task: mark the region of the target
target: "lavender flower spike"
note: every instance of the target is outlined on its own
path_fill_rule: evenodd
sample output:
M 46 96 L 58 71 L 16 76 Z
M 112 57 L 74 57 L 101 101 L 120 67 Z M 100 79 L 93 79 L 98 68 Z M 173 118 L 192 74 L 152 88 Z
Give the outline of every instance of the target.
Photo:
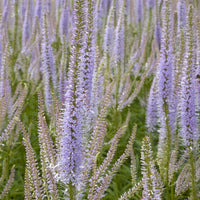
M 7 2 L 5 2 L 4 5 L 3 13 L 2 13 L 0 25 L 1 33 L 3 29 L 3 28 L 7 22 L 8 18 L 9 10 L 9 3 Z
M 51 93 L 50 82 L 52 81 L 54 89 L 56 89 L 56 72 L 53 59 L 52 47 L 51 47 L 48 35 L 46 16 L 45 12 L 43 15 L 43 19 L 42 36 L 41 50 L 42 58 L 42 65 L 41 70 L 43 78 L 44 90 L 45 98 L 45 102 L 48 112 L 50 111 L 50 107 L 52 98 Z
M 140 23 L 142 21 L 143 15 L 143 1 L 139 0 L 137 0 L 136 3 L 136 15 L 137 23 Z
M 42 36 L 42 59 L 44 60 L 47 70 L 46 72 L 50 75 L 48 76 L 52 78 L 51 79 L 54 89 L 56 89 L 57 88 L 56 71 L 54 63 L 53 52 L 51 45 L 51 42 L 49 38 L 49 34 L 48 30 L 47 21 L 46 13 L 43 13 L 43 19 Z
M 92 85 L 93 70 L 95 62 L 95 49 L 96 37 L 95 39 L 96 31 L 96 25 L 95 27 L 96 21 L 94 13 L 95 5 L 95 1 L 93 0 L 88 0 L 87 3 L 86 30 L 85 38 L 84 43 L 84 49 L 83 47 L 84 53 L 83 51 L 84 55 L 83 61 L 84 65 L 83 73 L 84 75 L 83 81 L 83 85 L 87 98 L 87 102 L 90 102 L 91 97 Z
M 195 51 L 194 34 L 193 32 L 194 28 L 193 11 L 193 7 L 191 4 L 189 7 L 189 11 L 187 16 L 186 31 L 186 54 L 184 64 L 183 72 L 181 96 L 181 119 L 182 135 L 185 141 L 188 146 L 193 146 L 194 142 L 198 139 L 197 126 L 197 122 L 195 112 Z
M 47 13 L 50 13 L 51 11 L 51 0 L 45 0 L 45 5 L 44 6 Z
M 161 42 L 161 25 L 159 17 L 158 19 L 156 19 L 155 29 L 154 33 L 157 44 L 160 50 Z
M 173 60 L 172 53 L 173 49 L 172 48 L 172 25 L 170 11 L 170 5 L 169 0 L 165 0 L 164 2 L 163 19 L 162 37 L 161 40 L 161 48 L 160 67 L 159 87 L 159 89 L 161 102 L 163 107 L 163 104 L 167 104 L 169 107 L 170 100 L 171 102 L 172 92 L 172 70 L 173 68 L 172 63 L 173 65 L 172 58 Z
M 157 108 L 158 92 L 157 85 L 158 87 L 158 76 L 155 76 L 150 90 L 150 93 L 148 101 L 147 113 L 146 120 L 146 124 L 148 128 L 149 133 L 150 132 L 154 131 L 157 123 L 158 112 Z
M 81 69 L 83 76 L 82 80 L 83 94 L 84 97 L 83 102 L 83 128 L 84 136 L 88 137 L 89 130 L 91 130 L 92 123 L 91 123 L 93 116 L 93 109 L 91 104 L 92 90 L 93 78 L 93 74 L 95 63 L 95 51 L 97 27 L 95 12 L 95 1 L 93 0 L 87 0 L 86 3 L 86 10 L 85 29 L 82 52 L 82 69 Z
M 170 135 L 174 125 L 172 109 L 173 105 L 172 99 L 173 83 L 173 54 L 172 35 L 173 37 L 172 24 L 171 9 L 171 5 L 170 0 L 166 0 L 164 1 L 163 10 L 163 23 L 161 39 L 161 53 L 160 60 L 159 81 L 159 98 L 160 110 L 161 128 L 162 128 L 160 137 L 163 139 L 166 137 L 166 133 L 167 131 Z M 166 128 L 171 128 L 171 130 L 166 131 Z
M 153 199 L 157 200 L 161 200 L 162 196 L 162 184 L 160 180 L 161 180 L 156 170 L 153 158 L 153 153 L 151 147 L 150 139 L 147 137 L 146 136 L 143 140 L 142 144 L 141 157 L 142 167 L 142 171 L 143 179 L 142 177 L 143 187 L 143 197 L 142 199 L 146 200 Z
M 168 179 L 168 174 L 167 176 L 168 171 L 169 161 L 170 157 L 169 156 L 171 148 L 171 143 L 172 143 L 171 139 L 174 132 L 175 123 L 174 118 L 174 112 L 173 91 L 173 81 L 174 83 L 173 76 L 173 52 L 172 37 L 173 35 L 171 9 L 171 0 L 164 0 L 162 20 L 162 25 L 163 25 L 162 29 L 161 50 L 160 62 L 159 77 L 159 97 L 158 99 L 159 103 L 159 107 L 160 131 L 158 149 L 158 157 L 160 160 L 160 167 L 164 174 L 165 172 L 166 182 Z M 167 161 L 163 160 L 165 152 L 167 155 Z M 167 147 L 167 151 L 165 150 Z
M 177 6 L 178 21 L 178 31 L 180 31 L 180 28 L 185 26 L 186 22 L 186 4 L 185 0 L 179 0 Z
M 60 36 L 62 40 L 64 36 L 66 38 L 67 38 L 68 32 L 69 17 L 69 13 L 68 8 L 63 8 L 62 11 L 60 21 L 60 26 L 59 24 L 60 30 Z M 64 41 L 61 42 L 64 43 Z
M 24 22 L 23 27 L 22 42 L 22 46 L 25 46 L 30 36 L 30 17 L 29 19 L 30 11 L 30 1 L 28 1 L 26 5 L 26 9 Z
M 84 0 L 74 0 L 74 11 L 73 15 L 74 19 L 74 24 L 72 33 L 71 55 L 69 64 L 68 79 L 67 90 L 65 94 L 64 110 L 62 119 L 61 120 L 62 131 L 59 143 L 60 145 L 59 158 L 58 163 L 60 171 L 60 180 L 68 186 L 67 188 L 69 191 L 72 185 L 73 188 L 77 187 L 78 180 L 80 172 L 80 168 L 82 156 L 82 130 L 81 132 L 82 124 L 82 102 L 83 96 L 81 84 L 82 82 L 82 75 L 80 70 L 82 69 L 81 62 L 82 64 L 81 55 L 81 48 L 82 50 L 84 23 L 83 24 L 84 14 Z
M 42 0 L 37 0 L 36 3 L 34 17 L 33 26 L 37 25 L 36 24 L 37 19 L 41 25 L 42 11 Z

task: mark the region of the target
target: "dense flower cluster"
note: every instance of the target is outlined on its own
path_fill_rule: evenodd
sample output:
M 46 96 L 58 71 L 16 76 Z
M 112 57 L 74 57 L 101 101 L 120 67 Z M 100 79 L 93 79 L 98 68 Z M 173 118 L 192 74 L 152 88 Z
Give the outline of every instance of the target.
M 199 139 L 200 109 L 200 19 L 199 13 L 200 3 L 196 0 L 192 1 L 180 0 L 37 0 L 1 0 L 0 5 L 0 199 L 20 199 L 85 200 L 117 199 L 122 200 L 134 199 L 153 200 L 200 199 L 200 143 Z

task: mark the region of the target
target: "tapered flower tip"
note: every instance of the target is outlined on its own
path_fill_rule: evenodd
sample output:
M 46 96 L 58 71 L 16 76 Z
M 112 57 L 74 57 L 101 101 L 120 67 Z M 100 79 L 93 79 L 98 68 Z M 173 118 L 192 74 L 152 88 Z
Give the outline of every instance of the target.
M 68 31 L 69 17 L 69 13 L 68 8 L 64 8 L 62 11 L 61 17 L 60 20 L 60 32 L 62 38 L 64 36 L 67 37 Z
M 152 9 L 155 5 L 155 0 L 146 0 L 146 5 L 148 9 Z
M 180 28 L 185 26 L 186 22 L 186 4 L 185 0 L 179 0 L 177 6 L 178 21 L 178 26 L 179 30 Z
M 136 2 L 136 15 L 137 23 L 142 21 L 143 15 L 143 1 L 139 0 L 138 0 Z

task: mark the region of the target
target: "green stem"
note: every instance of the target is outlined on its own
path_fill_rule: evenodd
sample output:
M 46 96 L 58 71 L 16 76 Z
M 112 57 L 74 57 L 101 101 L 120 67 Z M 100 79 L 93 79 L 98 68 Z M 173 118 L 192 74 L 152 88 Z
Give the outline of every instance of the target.
M 191 168 L 192 182 L 192 200 L 196 200 L 197 199 L 196 195 L 196 191 L 195 178 L 195 173 L 194 158 L 194 150 L 190 150 L 190 162 Z
M 196 0 L 195 3 L 196 5 L 194 6 L 198 8 L 198 0 Z
M 117 19 L 116 6 L 116 0 L 113 0 L 114 12 L 114 27 L 116 27 L 117 23 Z
M 151 29 L 152 19 L 152 9 L 150 7 L 149 12 L 149 19 L 148 23 L 147 32 L 149 33 Z
M 116 87 L 116 109 L 117 111 L 119 101 L 119 97 L 118 99 L 119 93 L 120 82 L 121 76 L 121 64 L 119 61 L 118 66 L 117 78 Z
M 105 72 L 104 87 L 104 95 L 106 92 L 106 90 L 109 84 L 109 77 L 110 79 L 109 70 L 109 62 L 110 64 L 109 59 L 110 61 L 109 53 L 107 53 L 106 56 L 106 65 Z
M 149 131 L 149 138 L 150 142 L 152 145 L 153 148 L 153 136 L 152 131 Z
M 174 144 L 174 148 L 176 152 L 176 159 L 177 159 L 179 147 L 179 132 L 180 128 L 178 123 L 177 125 L 176 128 L 175 140 Z M 170 188 L 171 186 L 171 200 L 175 199 L 174 194 L 174 188 L 175 190 L 174 184 L 176 180 L 174 176 L 174 170 L 173 172 L 173 179 L 172 177 Z
M 147 33 L 149 36 L 149 38 L 146 45 L 147 45 L 145 50 L 144 59 L 144 63 L 146 63 L 150 54 L 151 54 L 151 48 L 153 37 L 152 32 L 151 34 L 152 20 L 152 9 L 150 9 L 149 12 L 149 19 L 147 29 Z
M 70 200 L 75 200 L 75 187 L 72 183 L 71 181 L 69 184 L 69 192 Z
M 172 184 L 171 187 L 171 199 L 174 199 L 174 188 Z
M 138 45 L 140 48 L 142 34 L 142 28 L 141 19 L 138 24 L 138 36 L 139 40 L 138 38 L 139 42 L 138 40 Z
M 170 195 L 170 191 L 169 176 L 169 165 L 170 161 L 171 145 L 171 133 L 169 121 L 169 117 L 168 114 L 169 114 L 168 110 L 168 106 L 166 102 L 164 104 L 164 109 L 166 121 L 167 138 L 167 143 L 166 152 L 167 156 L 166 167 L 166 184 L 167 196 L 167 200 L 170 200 L 171 199 Z

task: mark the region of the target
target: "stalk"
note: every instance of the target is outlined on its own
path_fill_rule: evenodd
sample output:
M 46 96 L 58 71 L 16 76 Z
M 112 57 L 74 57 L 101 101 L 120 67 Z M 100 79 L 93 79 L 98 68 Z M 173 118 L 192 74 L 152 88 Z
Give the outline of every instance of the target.
M 171 144 L 171 132 L 169 122 L 168 107 L 166 103 L 166 100 L 164 104 L 164 109 L 166 121 L 167 138 L 167 144 L 166 151 L 167 155 L 166 168 L 166 184 L 167 196 L 167 200 L 168 200 L 172 199 L 170 197 L 170 193 L 169 178 L 169 164 L 170 160 Z
M 117 75 L 116 90 L 116 111 L 118 107 L 118 105 L 119 97 L 118 99 L 119 93 L 120 82 L 121 76 L 121 68 L 120 64 L 122 63 L 118 62 L 117 66 L 118 72 L 117 70 Z
M 70 200 L 76 200 L 75 195 L 75 187 L 70 180 L 69 187 L 69 192 Z
M 151 32 L 152 17 L 152 8 L 150 8 L 149 11 L 149 19 L 147 28 L 147 32 L 148 36 L 150 34 L 149 38 L 147 42 L 147 45 L 145 49 L 144 63 L 146 63 L 151 52 L 151 47 L 153 36 Z
M 191 174 L 192 178 L 191 176 L 192 180 L 192 200 L 196 200 L 197 199 L 196 192 L 195 176 L 195 172 L 194 159 L 194 149 L 193 151 L 192 147 L 190 147 L 190 160 L 191 170 Z
M 174 145 L 175 143 L 174 147 L 177 152 L 178 152 L 179 148 L 179 132 L 180 128 L 177 122 L 176 132 L 175 136 L 175 140 Z M 174 174 L 171 181 L 171 186 L 170 184 L 171 190 L 171 200 L 172 200 L 176 197 L 174 197 L 174 193 L 175 187 L 174 187 L 176 180 L 174 176 Z

